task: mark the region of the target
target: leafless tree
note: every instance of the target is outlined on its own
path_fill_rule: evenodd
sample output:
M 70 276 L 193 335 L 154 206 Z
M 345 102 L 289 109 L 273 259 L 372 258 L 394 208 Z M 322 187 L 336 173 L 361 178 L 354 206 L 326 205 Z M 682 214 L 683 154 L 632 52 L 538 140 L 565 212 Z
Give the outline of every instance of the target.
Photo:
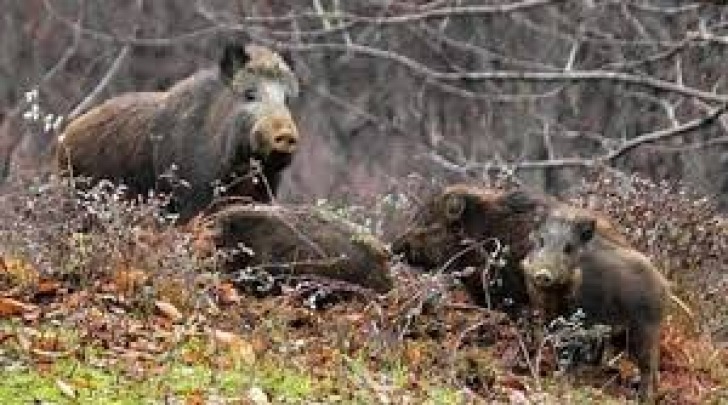
M 53 140 L 53 129 L 40 124 L 47 115 L 71 118 L 102 99 L 126 91 L 162 88 L 215 58 L 222 42 L 232 39 L 254 41 L 292 51 L 303 83 L 303 95 L 294 107 L 300 119 L 305 144 L 285 182 L 284 197 L 301 200 L 336 195 L 374 196 L 411 172 L 442 179 L 482 179 L 495 172 L 512 173 L 525 182 L 557 192 L 569 186 L 588 169 L 596 167 L 627 173 L 638 171 L 656 179 L 682 180 L 728 201 L 728 86 L 725 65 L 728 55 L 728 9 L 717 2 L 673 0 L 478 0 L 303 1 L 263 0 L 250 1 L 184 0 L 105 2 L 94 0 L 0 0 L 6 23 L 0 25 L 0 111 L 4 116 L 0 139 L 0 169 L 8 167 L 11 155 L 16 168 L 38 166 Z M 38 88 L 39 121 L 33 121 L 26 93 Z

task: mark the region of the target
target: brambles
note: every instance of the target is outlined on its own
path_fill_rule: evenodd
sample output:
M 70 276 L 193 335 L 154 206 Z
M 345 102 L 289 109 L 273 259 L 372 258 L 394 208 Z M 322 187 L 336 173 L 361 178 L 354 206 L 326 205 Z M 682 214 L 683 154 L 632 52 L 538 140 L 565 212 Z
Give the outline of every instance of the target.
M 104 181 L 82 191 L 74 189 L 69 179 L 54 178 L 46 179 L 35 178 L 28 180 L 15 179 L 7 187 L 0 203 L 3 208 L 0 223 L 0 256 L 20 261 L 36 269 L 40 279 L 56 279 L 66 281 L 70 289 L 84 289 L 110 280 L 127 279 L 132 274 L 140 273 L 148 276 L 144 285 L 155 290 L 162 289 L 170 279 L 186 279 L 190 282 L 201 273 L 212 270 L 214 258 L 204 257 L 195 250 L 193 235 L 172 226 L 174 218 L 165 213 L 164 207 L 168 201 L 164 196 L 151 194 L 143 201 L 124 198 L 125 189 Z M 132 288 L 126 298 L 137 301 L 143 296 L 138 288 Z

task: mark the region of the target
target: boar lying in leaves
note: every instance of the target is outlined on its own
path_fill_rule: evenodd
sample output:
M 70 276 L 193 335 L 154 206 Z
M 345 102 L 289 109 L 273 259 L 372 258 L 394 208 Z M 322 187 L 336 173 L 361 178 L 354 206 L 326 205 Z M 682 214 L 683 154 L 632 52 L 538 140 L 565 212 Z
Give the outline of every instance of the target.
M 631 248 L 621 236 L 604 227 L 599 226 L 599 220 L 588 212 L 562 207 L 550 213 L 532 235 L 534 246 L 522 262 L 526 277 L 528 291 L 533 306 L 541 309 L 547 321 L 582 311 L 586 325 L 608 325 L 622 337 L 628 353 L 635 360 L 640 372 L 639 397 L 641 402 L 653 402 L 658 381 L 659 337 L 667 301 L 671 299 L 689 313 L 689 309 L 670 292 L 668 282 L 643 254 Z
M 243 46 L 231 44 L 226 47 L 217 67 L 203 70 L 177 83 L 166 91 L 127 93 L 111 99 L 73 120 L 59 137 L 57 149 L 57 166 L 63 174 L 109 180 L 125 184 L 131 194 L 145 194 L 152 189 L 171 193 L 173 208 L 184 222 L 206 208 L 215 195 L 217 181 L 224 186 L 217 188 L 227 195 L 248 196 L 259 202 L 269 202 L 277 187 L 283 170 L 290 164 L 298 145 L 299 135 L 287 103 L 298 94 L 298 80 L 282 56 L 267 48 L 254 45 Z
M 394 254 L 402 254 L 409 264 L 423 267 L 429 270 L 450 272 L 463 270 L 468 267 L 480 268 L 493 261 L 490 254 L 501 246 L 502 267 L 490 266 L 486 278 L 480 271 L 464 276 L 463 282 L 472 298 L 480 305 L 491 305 L 514 315 L 528 303 L 528 298 L 520 262 L 527 253 L 530 246 L 528 236 L 536 227 L 542 215 L 554 202 L 544 196 L 520 190 L 508 191 L 482 188 L 459 184 L 451 186 L 430 199 L 417 211 L 409 228 L 404 234 L 394 240 L 392 246 Z
M 351 283 L 382 294 L 392 288 L 388 262 L 389 254 L 385 246 L 369 233 L 321 208 L 305 206 L 289 206 L 254 204 L 233 204 L 220 209 L 205 218 L 203 224 L 215 247 L 233 252 L 224 262 L 224 269 L 237 277 L 263 275 L 277 281 L 288 278 L 317 278 Z

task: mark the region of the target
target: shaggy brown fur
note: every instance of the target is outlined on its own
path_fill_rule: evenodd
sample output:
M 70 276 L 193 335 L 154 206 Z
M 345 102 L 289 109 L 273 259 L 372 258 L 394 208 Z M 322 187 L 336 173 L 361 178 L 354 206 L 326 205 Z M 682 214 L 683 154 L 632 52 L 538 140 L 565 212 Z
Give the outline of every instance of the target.
M 393 253 L 404 255 L 405 260 L 411 264 L 433 270 L 461 270 L 469 266 L 481 267 L 488 262 L 487 254 L 498 244 L 506 248 L 502 256 L 506 264 L 489 277 L 491 286 L 486 286 L 480 271 L 468 276 L 463 281 L 472 298 L 481 305 L 490 304 L 514 315 L 528 303 L 528 296 L 520 263 L 531 248 L 530 234 L 540 223 L 547 212 L 562 203 L 547 196 L 524 190 L 503 191 L 458 184 L 447 188 L 427 201 L 415 215 L 411 227 L 393 243 Z M 599 225 L 609 230 L 615 239 L 628 243 L 603 219 Z M 474 242 L 483 246 L 485 250 L 474 248 Z
M 523 260 L 529 294 L 534 306 L 543 310 L 546 322 L 562 315 L 567 317 L 580 308 L 584 313 L 586 325 L 602 324 L 611 326 L 628 340 L 621 342 L 635 360 L 640 370 L 640 387 L 639 396 L 642 403 L 653 401 L 658 378 L 659 339 L 661 323 L 664 316 L 666 301 L 670 295 L 667 281 L 645 256 L 626 245 L 614 240 L 614 235 L 600 228 L 595 217 L 586 212 L 561 207 L 551 213 L 534 233 L 536 241 L 534 248 Z
M 297 147 L 299 134 L 286 104 L 298 91 L 298 83 L 289 66 L 278 54 L 266 48 L 252 45 L 245 47 L 230 45 L 225 50 L 219 68 L 203 70 L 179 82 L 166 91 L 131 93 L 113 98 L 72 121 L 59 138 L 57 150 L 57 166 L 65 174 L 107 179 L 125 184 L 132 194 L 143 194 L 151 189 L 172 192 L 174 207 L 185 221 L 203 209 L 213 200 L 216 180 L 229 187 L 222 194 L 247 195 L 258 201 L 269 202 L 277 187 L 282 170 L 289 165 Z M 260 162 L 257 168 L 251 167 L 251 159 Z
M 246 247 L 223 264 L 225 269 L 230 274 L 249 267 L 256 267 L 264 270 L 274 276 L 291 276 L 311 275 L 353 283 L 383 293 L 393 288 L 388 265 L 389 254 L 384 245 L 367 232 L 323 209 L 305 206 L 285 207 L 277 205 L 243 204 L 233 204 L 205 218 L 205 223 L 215 247 L 224 249 L 237 248 L 242 244 Z

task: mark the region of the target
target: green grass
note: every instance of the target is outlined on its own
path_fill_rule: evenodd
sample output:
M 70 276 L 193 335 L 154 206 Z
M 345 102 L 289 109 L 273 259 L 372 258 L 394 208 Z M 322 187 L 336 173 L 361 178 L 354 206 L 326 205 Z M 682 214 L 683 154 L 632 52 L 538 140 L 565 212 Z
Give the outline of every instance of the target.
M 348 403 L 375 403 L 379 394 L 365 386 L 357 387 L 360 373 L 367 373 L 379 380 L 384 379 L 392 382 L 391 389 L 404 391 L 406 369 L 402 366 L 375 373 L 356 366 L 346 376 L 333 376 L 323 379 L 314 377 L 289 365 L 262 362 L 253 366 L 235 367 L 228 370 L 220 370 L 200 365 L 189 365 L 172 361 L 156 374 L 145 373 L 135 376 L 118 366 L 96 367 L 76 359 L 64 359 L 42 370 L 35 367 L 22 366 L 0 370 L 0 404 L 29 404 L 38 401 L 55 404 L 94 403 L 102 405 L 115 403 L 119 405 L 162 402 L 165 398 L 184 399 L 196 394 L 203 398 L 232 399 L 244 398 L 251 387 L 260 387 L 273 403 L 303 403 L 316 399 L 326 401 Z M 422 393 L 412 393 L 413 397 L 423 396 L 427 399 L 425 403 L 433 405 L 462 403 L 461 395 L 455 389 L 424 384 Z M 68 397 L 57 384 L 59 380 L 74 388 L 77 398 Z
M 65 360 L 58 362 L 45 371 L 41 371 L 28 367 L 24 367 L 12 370 L 6 369 L 0 372 L 0 404 L 29 404 L 37 400 L 53 403 L 75 403 L 73 399 L 65 395 L 57 384 L 58 379 L 75 388 L 79 403 L 110 404 L 137 404 L 149 401 L 162 401 L 165 397 L 182 398 L 199 393 L 202 397 L 233 398 L 242 398 L 250 387 L 257 386 L 274 398 L 279 398 L 286 401 L 299 401 L 312 396 L 314 383 L 307 375 L 288 368 L 264 368 L 260 371 L 249 368 L 239 368 L 228 370 L 214 370 L 205 366 L 177 364 L 170 365 L 158 375 L 131 377 L 117 367 L 94 367 L 76 360 Z

